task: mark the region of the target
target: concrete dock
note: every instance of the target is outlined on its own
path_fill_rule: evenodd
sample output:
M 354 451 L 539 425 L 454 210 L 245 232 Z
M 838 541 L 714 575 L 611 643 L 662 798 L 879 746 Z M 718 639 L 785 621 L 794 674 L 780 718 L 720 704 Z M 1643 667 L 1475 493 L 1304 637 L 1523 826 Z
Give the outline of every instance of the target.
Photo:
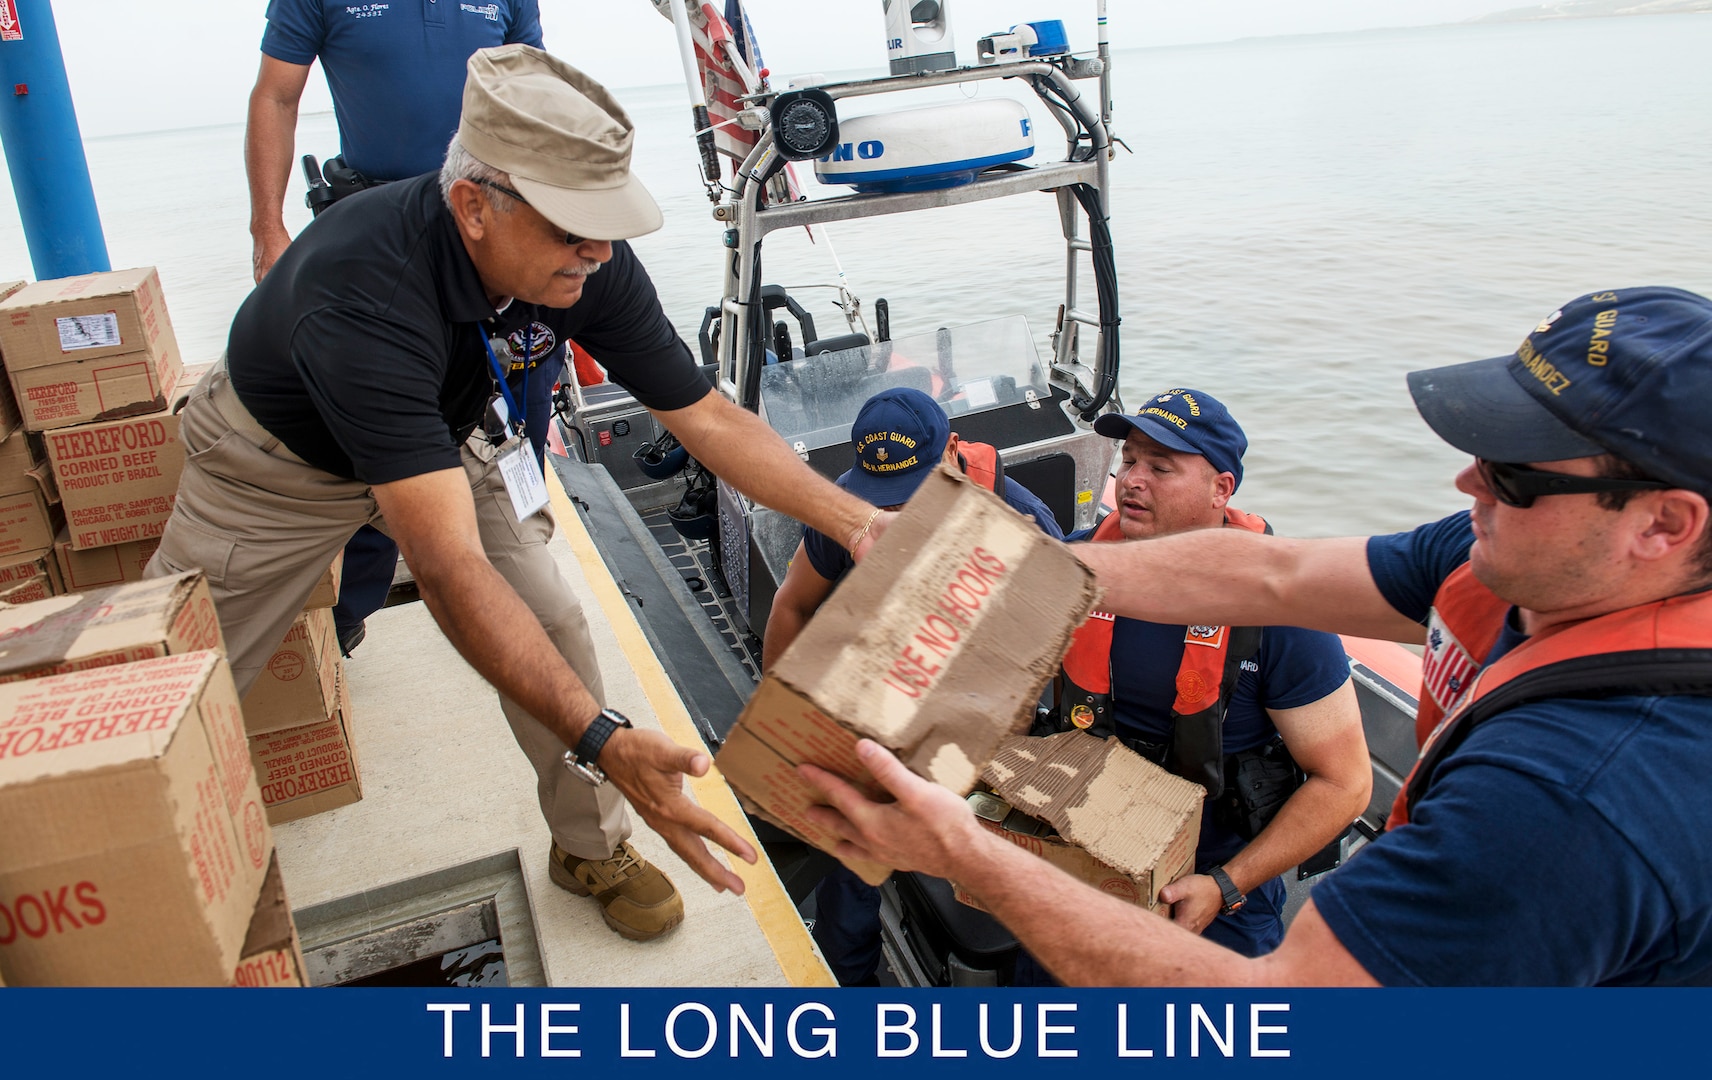
M 525 905 L 539 955 L 539 969 L 521 957 L 511 966 L 514 982 L 559 986 L 825 986 L 834 984 L 776 874 L 764 858 L 757 867 L 729 860 L 746 882 L 746 897 L 714 893 L 632 811 L 637 849 L 667 872 L 683 894 L 687 917 L 680 927 L 652 943 L 627 942 L 606 927 L 594 900 L 572 896 L 550 883 L 547 868 L 549 837 L 536 802 L 534 774 L 512 737 L 491 687 L 452 649 L 422 603 L 387 608 L 369 619 L 367 639 L 345 664 L 364 799 L 351 805 L 275 828 L 279 855 L 290 903 L 297 912 L 338 910 L 342 934 L 385 924 L 403 882 L 425 882 L 414 911 L 458 903 L 457 888 L 437 888 L 435 875 L 470 864 L 520 867 Z M 660 729 L 682 745 L 702 745 L 687 713 L 552 470 L 547 470 L 558 528 L 552 547 L 566 578 L 580 598 L 594 634 L 610 703 L 640 726 Z M 691 784 L 693 798 L 755 842 L 736 799 L 716 770 Z M 524 935 L 506 932 L 508 963 L 513 942 Z

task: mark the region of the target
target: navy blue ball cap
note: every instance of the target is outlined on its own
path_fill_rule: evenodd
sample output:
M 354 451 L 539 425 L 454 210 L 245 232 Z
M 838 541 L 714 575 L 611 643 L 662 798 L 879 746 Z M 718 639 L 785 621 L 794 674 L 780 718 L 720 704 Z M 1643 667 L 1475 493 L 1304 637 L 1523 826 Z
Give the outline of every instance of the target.
M 1222 403 L 1202 391 L 1181 388 L 1164 391 L 1149 398 L 1135 414 L 1106 413 L 1095 420 L 1093 429 L 1102 436 L 1123 440 L 1133 429 L 1171 450 L 1202 455 L 1219 472 L 1232 473 L 1239 487 L 1243 476 L 1242 458 L 1247 448 L 1246 435 Z
M 1448 444 L 1472 456 L 1508 463 L 1549 462 L 1611 453 L 1672 484 L 1702 492 L 1712 491 L 1712 426 L 1706 418 L 1712 400 L 1712 300 L 1675 288 L 1645 287 L 1592 293 L 1574 299 L 1539 323 L 1511 356 L 1409 373 L 1408 385 L 1422 418 Z
M 854 467 L 838 480 L 845 489 L 877 506 L 894 506 L 907 502 L 929 473 L 942 459 L 950 434 L 949 420 L 940 405 L 930 396 L 918 390 L 901 387 L 884 390 L 866 400 L 851 429 L 856 458 Z

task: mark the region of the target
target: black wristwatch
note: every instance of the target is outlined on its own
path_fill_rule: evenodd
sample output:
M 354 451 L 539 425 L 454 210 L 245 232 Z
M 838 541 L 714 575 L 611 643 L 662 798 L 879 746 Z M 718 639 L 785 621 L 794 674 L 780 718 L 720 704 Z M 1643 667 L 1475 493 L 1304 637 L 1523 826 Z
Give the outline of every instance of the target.
M 567 750 L 563 757 L 564 764 L 571 772 L 591 785 L 599 786 L 607 782 L 607 774 L 596 764 L 602 749 L 614 732 L 621 728 L 629 728 L 633 726 L 630 720 L 613 709 L 603 709 L 587 726 L 575 748 Z
M 1246 902 L 1246 894 L 1238 890 L 1222 866 L 1215 866 L 1207 872 L 1221 890 L 1223 905 L 1219 914 L 1225 916 L 1231 915 L 1242 908 Z

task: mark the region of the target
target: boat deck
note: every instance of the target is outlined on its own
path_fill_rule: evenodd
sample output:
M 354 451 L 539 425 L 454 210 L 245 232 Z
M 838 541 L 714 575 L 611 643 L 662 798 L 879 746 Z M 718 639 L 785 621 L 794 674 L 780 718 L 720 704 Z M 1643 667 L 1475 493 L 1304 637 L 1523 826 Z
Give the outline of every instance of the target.
M 561 986 L 823 986 L 834 984 L 771 865 L 733 862 L 749 889 L 743 898 L 712 892 L 635 816 L 635 845 L 678 883 L 687 909 L 684 925 L 652 943 L 627 942 L 605 927 L 594 901 L 568 895 L 547 877 L 548 835 L 536 804 L 534 775 L 503 719 L 493 692 L 444 639 L 423 604 L 388 607 L 370 618 L 365 644 L 346 663 L 364 798 L 357 803 L 275 829 L 285 884 L 294 909 L 306 918 L 306 950 L 331 933 L 347 937 L 396 923 L 401 883 L 423 879 L 415 912 L 463 905 L 469 891 L 450 868 L 507 865 L 521 872 L 523 896 L 540 962 L 509 954 L 528 934 L 504 932 L 511 983 Z M 556 476 L 548 470 L 559 532 L 552 543 L 562 571 L 584 605 L 599 652 L 610 703 L 640 726 L 655 727 L 686 746 L 702 743 L 694 724 Z M 754 836 L 731 791 L 715 771 L 691 784 L 694 798 L 752 841 Z M 516 914 L 500 918 L 501 929 L 515 925 Z

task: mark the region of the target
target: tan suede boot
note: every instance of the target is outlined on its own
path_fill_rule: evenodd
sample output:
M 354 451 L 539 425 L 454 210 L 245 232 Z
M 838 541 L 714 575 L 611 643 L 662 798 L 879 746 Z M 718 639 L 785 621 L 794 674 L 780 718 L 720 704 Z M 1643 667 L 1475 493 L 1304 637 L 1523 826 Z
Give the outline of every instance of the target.
M 581 860 L 564 852 L 554 841 L 550 853 L 550 877 L 555 884 L 576 895 L 593 897 L 600 903 L 604 920 L 616 933 L 630 940 L 646 941 L 663 935 L 683 921 L 684 911 L 680 894 L 665 874 L 639 855 L 629 843 L 624 841 L 609 858 Z

